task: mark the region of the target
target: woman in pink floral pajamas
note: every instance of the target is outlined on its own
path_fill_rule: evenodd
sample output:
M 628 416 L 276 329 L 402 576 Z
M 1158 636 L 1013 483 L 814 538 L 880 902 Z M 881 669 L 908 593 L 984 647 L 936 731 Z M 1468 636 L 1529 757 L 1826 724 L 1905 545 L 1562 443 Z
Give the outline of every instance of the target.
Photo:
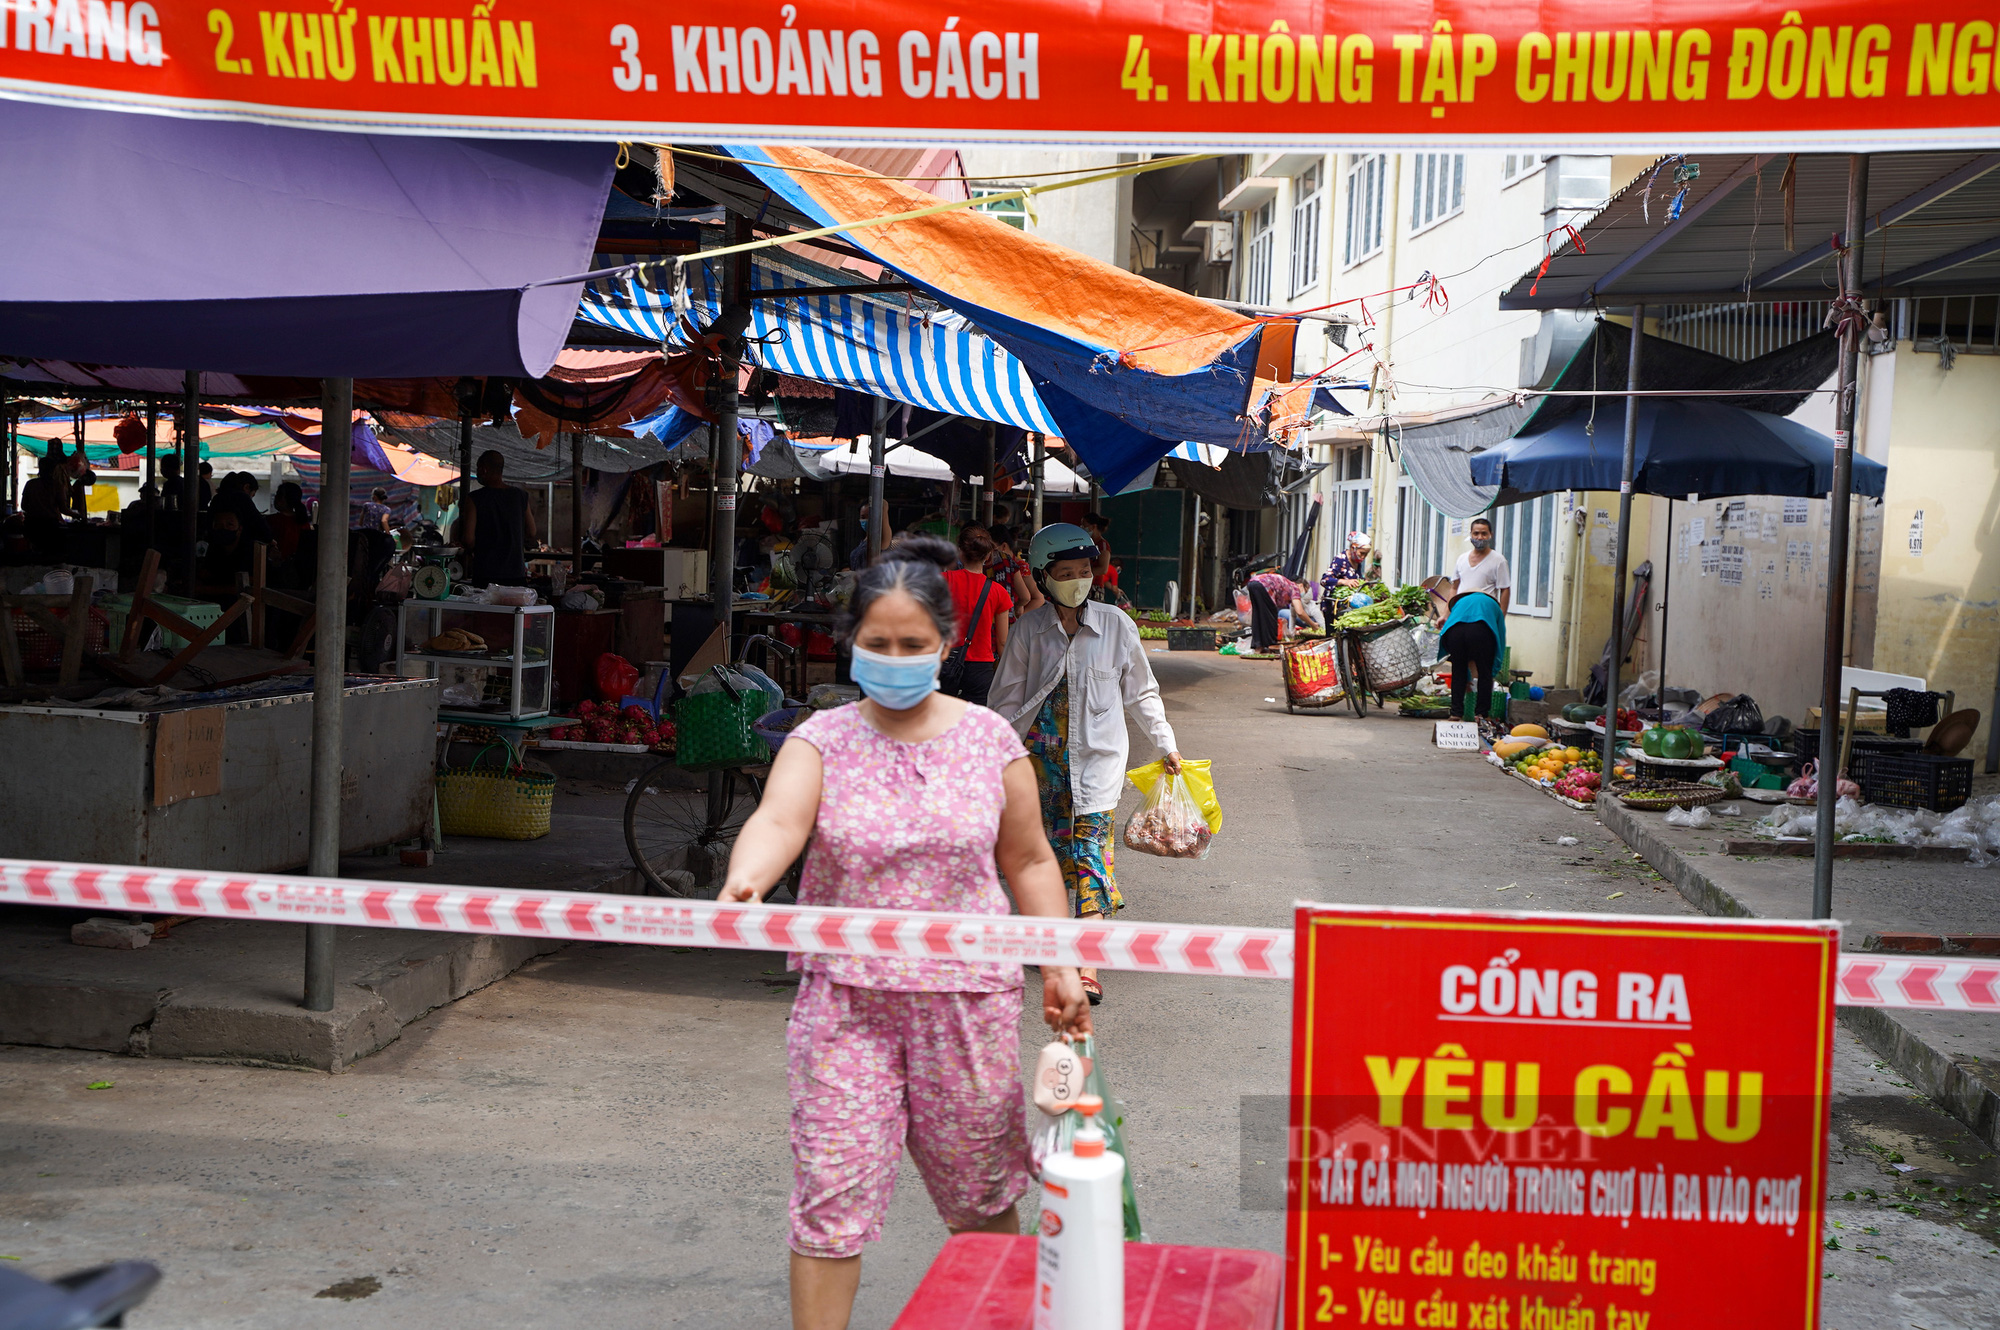
M 1021 914 L 1066 918 L 1069 906 L 1056 860 L 1043 832 L 1035 777 L 1014 728 L 995 713 L 937 692 L 938 668 L 956 633 L 956 611 L 943 573 L 958 557 L 943 541 L 921 537 L 896 545 L 857 578 L 848 633 L 863 702 L 814 715 L 781 748 L 761 802 L 738 839 L 721 899 L 759 901 L 812 837 L 800 891 L 801 903 L 1002 915 L 1011 911 L 998 874 L 1005 873 Z M 790 960 L 803 974 L 787 1040 L 795 1175 L 790 1204 L 791 1290 L 794 1330 L 844 1330 L 852 1310 L 863 1244 L 878 1238 L 906 1143 L 949 1230 L 1017 1233 L 1016 1202 L 1030 1185 L 1019 1057 L 1022 972 L 1019 965 L 804 954 Z M 1043 967 L 1044 1015 L 1053 1029 L 1088 1032 L 1090 1011 L 1076 970 Z

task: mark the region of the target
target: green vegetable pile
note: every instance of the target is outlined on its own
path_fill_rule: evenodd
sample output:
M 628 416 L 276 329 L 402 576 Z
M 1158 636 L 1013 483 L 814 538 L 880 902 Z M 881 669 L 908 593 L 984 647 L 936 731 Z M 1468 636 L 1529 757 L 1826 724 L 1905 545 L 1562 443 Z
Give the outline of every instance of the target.
M 1428 594 L 1422 586 L 1414 584 L 1393 589 L 1380 582 L 1368 582 L 1356 587 L 1341 588 L 1336 602 L 1344 607 L 1354 594 L 1364 594 L 1374 602 L 1370 605 L 1344 611 L 1332 622 L 1331 627 L 1343 629 L 1376 626 L 1405 616 L 1422 613 L 1428 607 Z
M 1360 608 L 1350 610 L 1336 618 L 1330 626 L 1336 629 L 1348 629 L 1375 626 L 1395 621 L 1404 615 L 1395 604 L 1379 602 Z

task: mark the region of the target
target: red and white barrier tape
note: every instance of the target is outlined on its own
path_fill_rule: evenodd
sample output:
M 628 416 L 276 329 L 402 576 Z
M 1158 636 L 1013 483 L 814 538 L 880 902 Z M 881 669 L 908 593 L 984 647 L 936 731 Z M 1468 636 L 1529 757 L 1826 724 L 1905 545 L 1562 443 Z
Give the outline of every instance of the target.
M 0 902 L 287 922 L 480 933 L 539 938 L 944 960 L 1092 966 L 1107 969 L 1227 977 L 1290 979 L 1293 972 L 1293 931 L 1288 928 L 1247 928 L 772 905 L 746 906 L 698 900 L 223 873 L 0 859 Z M 1842 955 L 1836 1001 L 1841 1005 L 2000 1012 L 2000 960 L 1895 959 Z
M 2000 960 L 1912 959 L 1879 959 L 1866 955 L 1842 955 L 1836 1000 L 1840 1005 L 1893 1007 L 2000 1013 Z
M 1290 978 L 1294 932 L 1276 928 L 1238 928 L 1015 916 L 962 916 L 910 911 L 737 904 L 622 895 L 423 885 L 272 875 L 248 875 L 0 859 L 0 901 L 272 921 L 484 933 L 528 937 L 959 961 L 1049 964 L 1230 977 Z

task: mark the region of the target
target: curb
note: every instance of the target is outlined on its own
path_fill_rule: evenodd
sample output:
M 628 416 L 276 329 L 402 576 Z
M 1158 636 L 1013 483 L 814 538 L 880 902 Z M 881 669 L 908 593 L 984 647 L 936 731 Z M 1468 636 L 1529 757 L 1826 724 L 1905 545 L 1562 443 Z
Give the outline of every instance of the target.
M 1934 1044 L 1912 1025 L 1884 1008 L 1840 1007 L 1836 1009 L 1838 1021 L 1930 1099 L 1939 1104 L 1987 1143 L 2000 1147 L 2000 1091 L 1955 1056 Z M 1599 822 L 1640 855 L 1690 902 L 1705 914 L 1728 917 L 1755 917 L 1755 912 L 1715 882 L 1624 806 L 1608 799 L 1599 806 Z

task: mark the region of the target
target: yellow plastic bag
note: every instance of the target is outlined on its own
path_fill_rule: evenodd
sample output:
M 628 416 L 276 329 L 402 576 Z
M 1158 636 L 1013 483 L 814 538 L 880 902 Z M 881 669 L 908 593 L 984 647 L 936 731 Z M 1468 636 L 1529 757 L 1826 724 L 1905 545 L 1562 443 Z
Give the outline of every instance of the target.
M 1223 816 L 1213 785 L 1210 759 L 1184 759 L 1181 763 L 1181 775 L 1208 825 L 1211 833 L 1219 834 L 1223 823 Z M 1166 774 L 1163 760 L 1156 760 L 1141 767 L 1127 771 L 1128 780 L 1152 803 L 1154 788 Z

